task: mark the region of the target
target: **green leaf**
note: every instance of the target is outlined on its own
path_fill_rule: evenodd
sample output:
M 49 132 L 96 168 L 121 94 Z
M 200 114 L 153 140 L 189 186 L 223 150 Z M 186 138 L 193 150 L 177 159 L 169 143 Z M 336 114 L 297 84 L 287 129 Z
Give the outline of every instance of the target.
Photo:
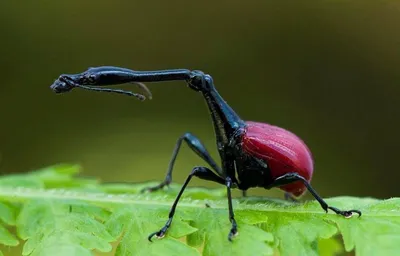
M 36 188 L 42 188 L 44 187 L 44 183 L 40 180 L 39 179 L 30 177 L 29 175 L 15 174 L 16 175 L 11 175 L 0 177 L 0 187 L 15 187 Z
M 273 255 L 273 248 L 266 242 L 270 242 L 274 239 L 271 234 L 264 231 L 257 227 L 251 225 L 263 223 L 267 221 L 267 216 L 251 215 L 246 211 L 237 211 L 236 214 L 238 221 L 240 235 L 235 238 L 234 242 L 229 242 L 227 238 L 231 227 L 231 225 L 228 219 L 228 210 L 206 208 L 201 210 L 192 211 L 193 219 L 190 224 L 199 229 L 199 231 L 188 237 L 188 244 L 194 246 L 204 245 L 203 255 L 207 256 L 214 255 Z
M 15 209 L 9 205 L 8 205 L 4 203 L 0 203 L 0 219 L 2 223 L 0 225 L 0 244 L 7 246 L 15 246 L 19 245 L 19 241 L 14 234 L 13 234 L 2 224 L 5 224 L 9 226 L 13 226 L 16 224 L 15 217 Z M 0 250 L 0 254 L 1 256 L 1 252 Z
M 294 214 L 284 214 L 279 211 L 268 213 L 269 219 L 268 223 L 263 225 L 264 230 L 267 230 L 273 233 L 277 240 L 277 244 L 282 255 L 318 255 L 317 248 L 313 242 L 318 240 L 320 238 L 328 238 L 336 234 L 337 228 L 333 225 L 327 222 L 322 218 L 316 216 L 310 213 L 304 214 L 299 214 L 294 211 Z
M 361 218 L 353 218 L 348 220 L 334 216 L 330 216 L 330 219 L 337 224 L 343 236 L 345 247 L 347 251 L 350 251 L 357 247 L 356 254 L 358 256 L 375 255 L 399 255 L 400 249 L 400 198 L 394 198 L 384 201 L 368 199 L 363 202 L 363 200 L 352 198 L 344 198 L 340 202 L 336 199 L 332 200 L 336 205 L 340 205 L 341 207 L 356 208 L 362 210 L 364 214 Z
M 373 255 L 400 255 L 400 198 L 381 200 L 369 198 L 338 197 L 325 200 L 328 204 L 344 210 L 359 209 L 364 214 L 359 218 L 355 216 L 348 219 L 333 213 L 326 214 L 317 202 L 293 203 L 287 201 L 253 197 L 233 200 L 233 206 L 239 233 L 231 243 L 227 238 L 231 225 L 227 208 L 226 189 L 188 188 L 179 203 L 171 226 L 164 238 L 149 242 L 147 238 L 149 234 L 159 230 L 167 221 L 169 211 L 181 186 L 175 183 L 168 188 L 152 193 L 140 193 L 140 189 L 157 183 L 129 184 L 101 184 L 95 179 L 81 178 L 75 177 L 81 168 L 74 165 L 58 165 L 27 174 L 4 176 L 0 178 L 0 243 L 7 246 L 17 246 L 20 240 L 24 241 L 22 255 L 93 255 L 94 251 L 110 252 L 115 245 L 116 255 L 269 255 L 275 253 L 282 255 L 333 255 L 342 251 L 342 246 L 335 238 L 342 236 L 345 251 L 355 251 L 356 256 Z
M 338 255 L 338 254 L 343 252 L 343 247 L 341 243 L 334 237 L 327 239 L 320 239 L 318 242 L 318 252 L 320 256 L 327 256 Z
M 199 255 L 198 251 L 185 245 L 184 243 L 178 240 L 178 239 L 196 231 L 197 230 L 184 222 L 178 217 L 174 219 L 174 224 L 169 233 L 168 237 L 152 243 L 147 240 L 148 235 L 163 226 L 165 222 L 165 216 L 167 216 L 167 211 L 158 209 L 153 207 L 144 207 L 140 208 L 136 207 L 122 207 L 114 212 L 110 219 L 107 221 L 106 225 L 110 233 L 116 237 L 123 234 L 122 239 L 116 250 L 116 256 L 135 255 L 136 256 L 158 255 L 161 253 L 164 255 Z
M 60 164 L 41 169 L 36 171 L 24 174 L 17 174 L 0 177 L 0 187 L 14 187 L 37 188 L 77 188 L 81 189 L 83 188 L 92 187 L 98 183 L 98 179 L 80 178 L 74 177 L 74 175 L 79 173 L 82 168 L 78 165 L 64 164 Z
M 15 209 L 9 205 L 8 205 L 4 203 L 0 203 L 0 220 L 4 223 L 10 225 L 15 225 L 16 222 L 15 217 Z
M 46 243 L 42 245 L 42 247 L 31 254 L 33 256 L 55 256 L 53 255 L 62 256 L 91 256 L 93 255 L 91 251 L 81 246 L 76 243 L 63 242 L 55 239 L 54 238 L 46 241 Z
M 256 207 L 260 199 L 253 199 L 247 202 L 254 205 L 254 210 L 264 211 L 268 215 L 269 219 L 267 223 L 262 225 L 263 229 L 272 233 L 276 240 L 276 245 L 279 249 L 281 255 L 318 255 L 318 247 L 315 241 L 319 238 L 325 239 L 333 236 L 339 232 L 343 235 L 347 252 L 356 249 L 356 255 L 393 255 L 394 252 L 400 253 L 400 198 L 383 201 L 368 198 L 364 199 L 349 197 L 339 197 L 325 200 L 330 204 L 342 209 L 359 209 L 364 213 L 359 219 L 356 215 L 351 218 L 347 219 L 333 213 L 325 214 L 318 203 L 313 201 L 302 204 L 289 204 L 285 202 L 279 203 L 279 200 L 272 200 L 269 204 L 259 205 Z M 383 239 L 377 241 L 377 236 Z M 369 217 L 371 214 L 375 218 Z
M 17 224 L 19 237 L 27 241 L 24 246 L 22 255 L 46 255 L 52 252 L 59 246 L 64 248 L 69 247 L 68 251 L 85 252 L 90 253 L 91 250 L 96 249 L 102 252 L 110 252 L 112 248 L 109 242 L 117 240 L 109 234 L 103 224 L 96 220 L 100 211 L 74 212 L 68 202 L 48 200 L 35 200 L 25 204 L 18 217 Z M 86 205 L 88 210 L 93 207 L 81 202 L 82 206 Z
M 0 226 L 0 243 L 7 246 L 17 246 L 19 243 L 18 239 L 16 239 L 16 237 L 7 230 L 4 226 Z
M 116 183 L 110 183 L 102 185 L 101 188 L 103 192 L 114 194 L 127 194 L 125 193 L 136 194 L 140 193 L 143 189 L 157 185 L 159 184 L 151 181 L 146 183 L 138 183 L 132 184 L 124 183 L 120 184 Z M 198 200 L 207 199 L 219 199 L 226 196 L 226 189 L 224 188 L 213 189 L 201 188 L 191 188 L 185 191 L 182 198 L 200 199 Z M 160 195 L 167 196 L 171 198 L 175 198 L 182 186 L 178 184 L 171 184 L 168 186 L 161 190 L 156 191 L 151 193 L 151 196 L 155 196 Z
M 44 184 L 46 188 L 80 188 L 80 189 L 90 187 L 94 185 L 98 184 L 98 180 L 90 178 L 78 178 L 73 176 L 81 172 L 81 168 L 79 165 L 63 164 L 59 164 L 42 169 L 31 173 L 31 178 L 39 180 Z

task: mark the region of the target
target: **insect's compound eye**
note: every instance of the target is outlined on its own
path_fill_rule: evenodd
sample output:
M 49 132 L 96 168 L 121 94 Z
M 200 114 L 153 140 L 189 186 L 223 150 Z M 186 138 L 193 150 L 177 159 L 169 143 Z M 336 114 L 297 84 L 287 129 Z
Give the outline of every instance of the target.
M 93 75 L 89 75 L 87 79 L 88 79 L 88 83 L 93 84 L 94 84 L 96 80 L 96 76 L 92 74 Z
M 91 85 L 96 83 L 96 76 L 93 74 L 87 73 L 85 73 L 81 75 L 79 79 L 79 83 L 83 85 Z

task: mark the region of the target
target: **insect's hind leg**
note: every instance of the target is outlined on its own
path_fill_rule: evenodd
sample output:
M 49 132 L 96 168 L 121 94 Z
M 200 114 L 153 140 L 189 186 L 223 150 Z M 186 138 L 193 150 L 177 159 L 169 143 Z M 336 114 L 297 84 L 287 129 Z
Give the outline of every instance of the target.
M 284 199 L 287 201 L 292 202 L 296 202 L 296 203 L 300 201 L 291 194 L 292 193 L 285 192 L 284 195 Z
M 190 133 L 186 133 L 180 137 L 176 143 L 167 171 L 165 179 L 159 184 L 153 187 L 144 188 L 141 192 L 147 191 L 152 192 L 161 189 L 165 186 L 168 186 L 172 181 L 172 174 L 174 165 L 181 146 L 184 140 L 190 148 L 192 150 L 207 163 L 210 165 L 213 170 L 217 172 L 220 177 L 225 177 L 222 170 L 216 163 L 207 150 L 203 144 L 197 137 Z
M 328 213 L 328 209 L 331 210 L 337 214 L 345 217 L 348 218 L 352 216 L 354 212 L 360 216 L 362 215 L 361 211 L 357 210 L 349 210 L 347 211 L 341 210 L 335 207 L 330 206 L 323 200 L 321 196 L 319 196 L 317 192 L 313 189 L 311 185 L 305 178 L 300 175 L 296 173 L 287 173 L 275 179 L 275 181 L 271 184 L 270 184 L 269 188 L 276 187 L 292 183 L 297 181 L 301 181 L 305 186 L 308 190 L 319 203 L 323 209 Z

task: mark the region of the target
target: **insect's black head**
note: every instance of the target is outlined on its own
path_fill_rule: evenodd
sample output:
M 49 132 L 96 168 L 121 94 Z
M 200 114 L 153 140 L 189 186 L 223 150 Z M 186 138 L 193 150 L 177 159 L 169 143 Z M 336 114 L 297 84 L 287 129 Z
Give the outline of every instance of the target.
M 73 85 L 65 75 L 61 75 L 50 87 L 55 93 L 64 93 L 69 91 L 74 87 Z

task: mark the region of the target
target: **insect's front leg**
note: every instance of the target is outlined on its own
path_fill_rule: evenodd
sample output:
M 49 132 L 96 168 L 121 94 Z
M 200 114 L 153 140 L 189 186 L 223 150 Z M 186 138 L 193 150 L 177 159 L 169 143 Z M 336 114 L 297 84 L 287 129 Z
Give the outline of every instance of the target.
M 229 219 L 231 223 L 231 229 L 228 235 L 228 240 L 231 241 L 232 241 L 233 237 L 237 235 L 238 233 L 237 225 L 236 221 L 234 217 L 234 213 L 232 203 L 231 189 L 233 185 L 232 180 L 230 177 L 228 177 L 224 180 L 226 180 L 227 194 L 228 199 L 228 203 Z
M 167 231 L 171 225 L 175 212 L 178 203 L 184 191 L 191 180 L 194 176 L 204 180 L 207 180 L 215 182 L 220 184 L 224 184 L 224 179 L 216 174 L 206 167 L 194 167 L 184 183 L 170 210 L 169 214 L 169 218 L 166 223 L 159 231 L 152 233 L 147 237 L 150 242 L 155 235 L 158 239 L 164 237 Z
M 186 133 L 178 139 L 173 152 L 164 181 L 157 185 L 152 187 L 143 188 L 142 192 L 148 191 L 151 192 L 156 191 L 163 188 L 164 186 L 168 186 L 172 181 L 172 174 L 176 159 L 181 148 L 182 142 L 186 142 L 190 149 L 200 157 L 211 166 L 214 171 L 221 177 L 225 177 L 224 173 L 223 173 L 221 168 L 217 165 L 215 161 L 199 138 L 190 133 Z

